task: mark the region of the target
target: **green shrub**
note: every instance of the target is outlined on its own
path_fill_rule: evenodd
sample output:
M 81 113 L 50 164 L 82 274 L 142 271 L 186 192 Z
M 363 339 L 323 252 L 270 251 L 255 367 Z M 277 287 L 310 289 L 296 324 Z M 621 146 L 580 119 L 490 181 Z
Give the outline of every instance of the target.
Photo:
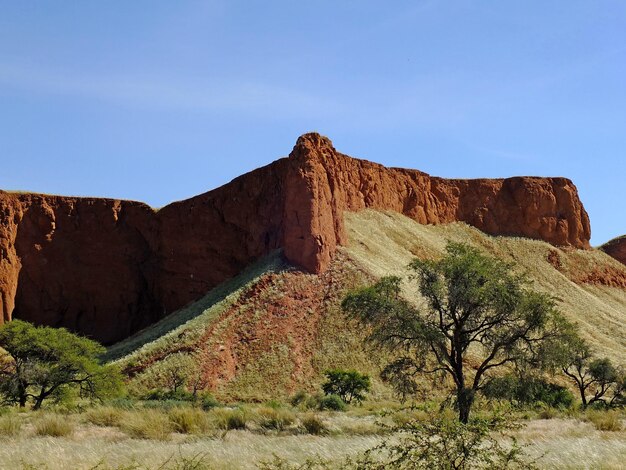
M 305 391 L 301 390 L 295 393 L 290 399 L 290 404 L 295 407 L 305 403 L 310 397 Z
M 301 418 L 301 424 L 305 431 L 309 434 L 316 435 L 320 435 L 325 434 L 329 431 L 323 422 L 320 417 L 314 414 L 307 414 Z
M 538 415 L 539 418 L 547 420 L 555 418 L 557 416 L 557 412 L 554 408 L 548 407 L 542 408 Z
M 507 432 L 517 428 L 515 424 L 498 417 L 487 419 L 474 418 L 465 424 L 456 419 L 439 416 L 426 421 L 413 421 L 392 429 L 392 436 L 377 447 L 373 453 L 366 453 L 365 458 L 357 468 L 362 469 L 419 469 L 440 470 L 486 468 L 500 469 L 511 468 L 536 468 L 533 464 L 524 461 L 522 451 L 513 438 L 509 443 Z
M 194 401 L 196 397 L 190 392 L 184 389 L 170 390 L 159 389 L 157 388 L 149 391 L 141 397 L 143 400 L 152 401 L 168 401 L 189 402 Z
M 72 420 L 68 419 L 68 417 L 56 414 L 47 414 L 38 418 L 34 426 L 34 431 L 36 435 L 41 436 L 62 437 L 71 435 L 74 430 L 74 424 Z
M 220 402 L 213 397 L 213 395 L 207 392 L 202 392 L 196 397 L 196 401 L 203 410 L 209 410 L 221 406 Z
M 484 386 L 483 393 L 487 398 L 496 399 L 507 400 L 516 405 L 521 406 L 526 406 L 530 405 L 537 406 L 545 405 L 556 408 L 569 408 L 573 404 L 574 398 L 571 392 L 564 387 L 548 382 L 540 378 L 534 377 L 520 377 L 511 374 L 500 377 L 493 378 Z
M 129 410 L 137 408 L 137 403 L 135 399 L 130 398 L 126 397 L 121 398 L 117 398 L 105 401 L 105 405 L 116 408 L 124 410 Z
M 346 403 L 337 395 L 329 395 L 322 398 L 319 402 L 319 409 L 321 410 L 344 411 L 346 407 Z
M 328 381 L 321 386 L 326 395 L 338 395 L 347 405 L 354 401 L 360 403 L 365 397 L 365 393 L 369 391 L 371 387 L 369 376 L 362 374 L 354 370 L 348 370 L 348 371 L 336 369 L 337 370 L 329 370 L 325 372 Z
M 151 400 L 143 403 L 143 409 L 150 409 L 168 411 L 174 408 L 179 408 L 190 407 L 191 403 L 187 401 L 173 400 Z

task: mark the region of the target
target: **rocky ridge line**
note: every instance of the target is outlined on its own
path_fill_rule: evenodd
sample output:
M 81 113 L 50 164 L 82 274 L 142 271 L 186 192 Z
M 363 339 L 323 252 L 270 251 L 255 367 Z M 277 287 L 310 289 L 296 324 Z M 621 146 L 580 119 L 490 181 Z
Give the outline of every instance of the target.
M 300 136 L 290 156 L 241 176 L 226 185 L 190 199 L 175 202 L 157 211 L 140 202 L 0 192 L 0 321 L 8 321 L 14 316 L 37 323 L 70 328 L 106 343 L 118 341 L 205 294 L 211 288 L 240 272 L 246 265 L 280 247 L 289 261 L 312 273 L 325 272 L 339 245 L 347 243 L 342 213 L 367 208 L 396 211 L 426 225 L 463 221 L 489 234 L 520 236 L 544 240 L 557 246 L 589 249 L 590 223 L 573 183 L 565 178 L 447 179 L 432 177 L 420 171 L 391 168 L 340 154 L 326 137 L 313 133 Z

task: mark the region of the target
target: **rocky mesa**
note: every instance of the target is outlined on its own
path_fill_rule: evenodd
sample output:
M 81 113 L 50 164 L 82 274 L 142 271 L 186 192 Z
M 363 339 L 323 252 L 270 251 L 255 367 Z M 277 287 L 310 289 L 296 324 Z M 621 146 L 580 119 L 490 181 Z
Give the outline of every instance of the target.
M 81 198 L 0 192 L 0 322 L 16 317 L 42 324 L 67 327 L 110 345 L 198 298 L 257 259 L 281 247 L 289 261 L 311 272 L 320 273 L 328 268 L 338 246 L 347 243 L 342 213 L 369 208 L 399 212 L 425 225 L 463 221 L 489 234 L 519 236 L 544 240 L 555 245 L 589 249 L 590 221 L 572 182 L 564 178 L 525 177 L 466 180 L 437 178 L 416 170 L 389 168 L 364 160 L 352 158 L 337 152 L 328 138 L 312 133 L 301 136 L 289 156 L 246 174 L 217 189 L 184 201 L 175 202 L 157 211 L 142 203 L 109 199 Z

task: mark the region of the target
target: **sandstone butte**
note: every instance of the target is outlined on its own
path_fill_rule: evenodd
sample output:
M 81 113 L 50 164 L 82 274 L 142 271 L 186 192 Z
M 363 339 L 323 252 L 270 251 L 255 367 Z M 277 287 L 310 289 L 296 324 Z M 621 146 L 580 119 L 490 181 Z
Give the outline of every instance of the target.
M 564 178 L 517 177 L 505 179 L 443 179 L 415 170 L 388 168 L 372 162 L 351 158 L 336 151 L 328 138 L 312 133 L 301 136 L 289 156 L 239 177 L 224 186 L 189 199 L 173 203 L 157 211 L 142 203 L 117 200 L 0 192 L 0 322 L 16 317 L 40 324 L 66 327 L 108 344 L 118 341 L 199 297 L 258 258 L 281 247 L 289 261 L 312 273 L 324 272 L 338 247 L 347 242 L 342 213 L 370 208 L 399 212 L 423 224 L 441 224 L 461 220 L 489 234 L 519 236 L 544 240 L 556 246 L 589 249 L 590 221 L 572 182 Z

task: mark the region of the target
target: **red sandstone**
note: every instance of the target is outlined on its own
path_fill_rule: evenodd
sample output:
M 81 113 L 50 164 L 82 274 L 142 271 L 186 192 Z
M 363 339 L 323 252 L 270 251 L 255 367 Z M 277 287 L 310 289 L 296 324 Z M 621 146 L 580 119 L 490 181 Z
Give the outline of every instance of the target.
M 425 225 L 464 221 L 489 234 L 520 236 L 544 240 L 558 246 L 589 248 L 590 222 L 572 182 L 564 178 L 540 178 L 522 177 L 503 179 L 452 180 L 432 177 L 420 171 L 391 168 L 339 154 L 328 139 L 315 133 L 300 136 L 290 156 L 244 175 L 219 188 L 187 200 L 173 203 L 156 212 L 140 202 L 0 192 L 0 321 L 8 321 L 14 316 L 41 324 L 69 327 L 106 343 L 117 341 L 205 294 L 211 288 L 233 276 L 251 262 L 280 247 L 289 261 L 311 272 L 320 273 L 327 268 L 338 246 L 346 243 L 342 212 L 373 208 L 400 212 Z
M 600 248 L 602 250 L 617 260 L 626 265 L 626 235 L 619 237 L 614 239 L 608 242 Z

